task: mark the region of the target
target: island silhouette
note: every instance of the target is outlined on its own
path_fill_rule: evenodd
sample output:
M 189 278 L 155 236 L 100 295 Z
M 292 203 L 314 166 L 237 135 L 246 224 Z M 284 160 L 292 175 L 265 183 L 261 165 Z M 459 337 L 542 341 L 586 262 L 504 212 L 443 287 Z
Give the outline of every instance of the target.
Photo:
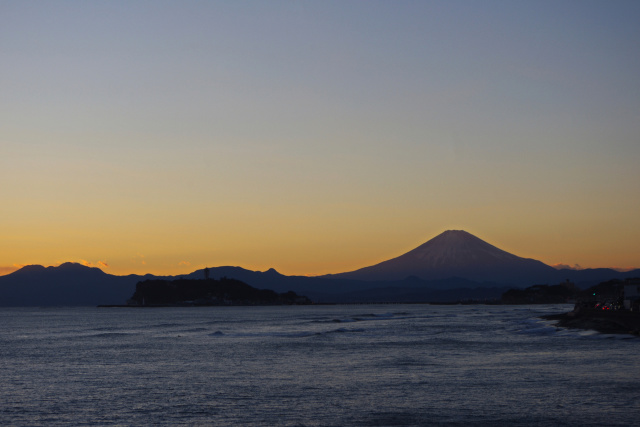
M 147 280 L 137 283 L 135 293 L 127 302 L 127 306 L 200 306 L 243 305 L 302 305 L 311 304 L 311 300 L 304 296 L 300 296 L 292 291 L 280 293 L 267 289 L 257 289 L 241 281 L 224 277 L 219 280 L 209 278 L 208 269 L 205 269 L 205 280 L 184 279 L 172 280 Z

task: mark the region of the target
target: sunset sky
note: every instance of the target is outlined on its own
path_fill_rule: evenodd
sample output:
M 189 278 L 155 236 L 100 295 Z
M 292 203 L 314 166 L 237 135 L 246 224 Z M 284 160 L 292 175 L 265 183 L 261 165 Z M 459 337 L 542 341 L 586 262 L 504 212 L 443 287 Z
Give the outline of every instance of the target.
M 448 229 L 463 229 L 518 256 L 582 267 L 640 267 L 640 1 L 105 1 L 0 1 L 0 275 L 28 264 L 56 265 L 69 260 L 99 267 L 111 274 L 147 273 L 182 274 L 207 266 L 236 265 L 260 271 L 272 267 L 284 274 L 313 275 L 349 271 L 403 254 Z

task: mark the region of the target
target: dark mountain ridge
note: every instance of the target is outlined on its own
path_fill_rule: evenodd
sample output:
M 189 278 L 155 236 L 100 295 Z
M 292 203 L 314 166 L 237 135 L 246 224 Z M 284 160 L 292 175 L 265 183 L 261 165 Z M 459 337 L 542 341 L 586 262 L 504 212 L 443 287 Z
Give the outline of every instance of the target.
M 67 306 L 107 304 L 116 304 L 121 303 L 131 296 L 132 288 L 142 276 L 115 276 L 105 273 L 98 268 L 94 268 L 72 263 L 65 263 L 57 267 L 45 267 L 37 265 L 26 266 L 8 275 L 0 277 L 0 306 Z
M 308 297 L 315 302 L 407 302 L 450 301 L 487 298 L 508 288 L 522 288 L 537 284 L 558 284 L 568 280 L 583 288 L 611 279 L 622 279 L 640 276 L 640 269 L 622 273 L 611 269 L 557 270 L 539 261 L 519 257 L 497 248 L 466 232 L 452 230 L 443 233 L 404 255 L 372 266 L 345 273 L 315 277 L 282 275 L 272 268 L 264 272 L 229 266 L 209 268 L 209 274 L 212 279 L 233 278 L 260 289 L 269 289 L 279 293 L 291 291 Z M 133 295 L 137 282 L 154 279 L 168 280 L 205 278 L 204 268 L 185 275 L 171 276 L 138 275 L 116 276 L 104 272 L 98 268 L 71 263 L 65 263 L 57 267 L 27 266 L 8 275 L 0 276 L 0 306 L 122 305 Z

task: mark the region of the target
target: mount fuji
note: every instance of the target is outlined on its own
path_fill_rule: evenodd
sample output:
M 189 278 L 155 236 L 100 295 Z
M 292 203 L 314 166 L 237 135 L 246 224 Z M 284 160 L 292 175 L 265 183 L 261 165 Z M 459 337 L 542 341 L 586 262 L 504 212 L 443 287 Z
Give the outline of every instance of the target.
M 557 276 L 557 270 L 537 260 L 520 257 L 500 249 L 465 231 L 459 230 L 448 230 L 430 240 L 418 247 L 398 257 L 374 265 L 349 272 L 331 275 L 334 278 L 373 281 L 401 280 L 411 276 L 426 280 L 437 280 L 456 277 L 482 282 L 529 284 L 544 282 Z

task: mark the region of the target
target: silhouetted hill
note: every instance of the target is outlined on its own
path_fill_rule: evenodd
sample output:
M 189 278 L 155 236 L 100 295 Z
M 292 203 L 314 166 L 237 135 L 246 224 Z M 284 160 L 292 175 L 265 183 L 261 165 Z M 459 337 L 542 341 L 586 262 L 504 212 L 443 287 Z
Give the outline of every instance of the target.
M 204 280 L 188 279 L 166 280 L 147 280 L 137 283 L 135 292 L 127 304 L 141 306 L 161 306 L 190 305 L 203 306 L 226 305 L 278 305 L 311 304 L 310 300 L 291 291 L 279 294 L 272 290 L 255 288 L 241 281 L 224 277 L 219 280 L 211 279 Z
M 113 276 L 105 273 L 99 269 L 72 263 L 66 263 L 56 267 L 45 267 L 37 265 L 26 266 L 8 275 L 0 277 L 0 306 L 68 306 L 110 304 L 122 304 L 132 293 L 136 282 L 140 280 L 141 276 Z
M 536 285 L 523 289 L 511 289 L 507 291 L 502 295 L 501 300 L 504 304 L 556 304 L 572 302 L 578 296 L 580 289 L 570 282 L 553 285 Z

